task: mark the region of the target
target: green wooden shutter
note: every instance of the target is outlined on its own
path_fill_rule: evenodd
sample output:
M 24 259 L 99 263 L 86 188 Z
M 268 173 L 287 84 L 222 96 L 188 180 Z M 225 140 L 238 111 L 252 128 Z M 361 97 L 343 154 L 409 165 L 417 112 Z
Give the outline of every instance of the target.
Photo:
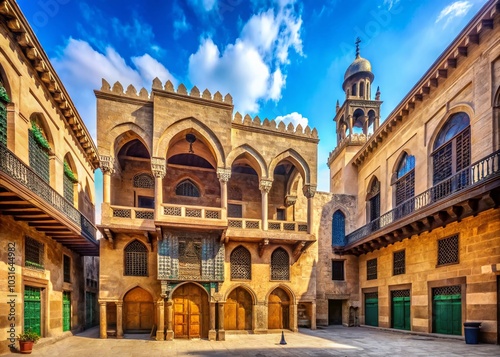
M 69 331 L 71 328 L 71 297 L 70 292 L 63 292 L 63 331 Z
M 438 288 L 433 289 L 433 311 L 432 316 L 433 332 L 442 334 L 461 335 L 462 333 L 461 294 L 456 293 L 460 289 L 459 285 L 454 287 Z
M 365 324 L 368 325 L 374 326 L 378 326 L 378 294 L 376 293 L 368 293 L 370 294 L 365 294 Z
M 392 301 L 392 327 L 396 329 L 410 330 L 410 296 L 393 296 L 396 295 L 402 295 L 400 294 L 393 294 Z
M 25 286 L 24 299 L 24 332 L 30 331 L 34 332 L 41 336 L 41 289 L 27 286 Z

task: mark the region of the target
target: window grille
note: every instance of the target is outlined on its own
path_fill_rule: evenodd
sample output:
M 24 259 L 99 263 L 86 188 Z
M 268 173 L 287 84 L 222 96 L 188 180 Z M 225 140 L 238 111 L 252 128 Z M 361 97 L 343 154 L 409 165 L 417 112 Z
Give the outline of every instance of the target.
M 247 249 L 242 246 L 238 246 L 231 254 L 230 259 L 231 279 L 240 279 L 251 280 L 251 257 L 250 253 Z
M 6 92 L 2 85 L 1 81 L 0 83 L 0 143 L 6 146 L 7 144 L 7 110 L 4 101 L 8 100 Z
M 337 281 L 343 281 L 345 280 L 344 273 L 344 261 L 342 261 L 332 260 L 332 280 Z
M 32 130 L 29 130 L 29 160 L 30 166 L 42 179 L 48 183 L 50 182 L 49 157 L 48 152 L 38 143 L 33 134 Z
M 378 292 L 371 292 L 363 294 L 365 295 L 365 299 L 369 299 L 378 298 Z
M 367 280 L 372 280 L 377 279 L 377 260 L 376 258 L 367 261 Z
M 65 174 L 63 176 L 63 190 L 64 196 L 67 200 L 73 204 L 74 198 L 74 184 L 72 180 Z
M 449 286 L 433 288 L 432 293 L 433 297 L 439 295 L 460 295 L 461 293 L 461 288 L 460 284 L 455 286 Z
M 289 280 L 289 257 L 287 252 L 283 248 L 278 248 L 272 253 L 271 260 L 271 280 Z
M 71 281 L 71 259 L 69 256 L 65 255 L 63 257 L 63 268 L 64 282 L 70 283 Z
M 195 197 L 200 197 L 200 193 L 198 188 L 197 187 L 192 181 L 188 180 L 185 180 L 180 183 L 177 186 L 175 192 L 176 190 L 176 195 L 180 196 Z
M 242 205 L 240 204 L 228 204 L 228 217 L 235 218 L 242 218 Z
M 400 204 L 414 196 L 415 178 L 415 157 L 405 154 L 400 163 L 398 167 L 397 173 L 396 190 L 396 206 L 400 205 Z
M 339 210 L 338 210 L 333 214 L 332 221 L 332 245 L 335 246 L 344 246 L 345 244 L 345 217 L 343 213 Z
M 228 199 L 233 200 L 241 201 L 242 199 L 242 191 L 240 187 L 235 186 L 231 185 L 229 188 L 228 193 Z
M 454 235 L 454 236 L 438 240 L 438 260 L 437 265 L 443 265 L 457 263 L 459 262 L 459 244 L 458 235 Z
M 393 257 L 393 275 L 396 275 L 405 274 L 405 250 L 400 251 L 394 252 Z
M 393 298 L 410 297 L 410 290 L 408 289 L 404 290 L 395 290 L 391 292 L 391 294 Z
M 470 165 L 470 120 L 468 115 L 462 112 L 452 115 L 440 131 L 433 146 L 434 152 L 432 155 L 433 161 L 433 184 L 435 185 Z
M 131 276 L 147 276 L 148 266 L 148 251 L 144 244 L 136 240 L 131 243 L 125 248 L 125 270 L 124 275 Z
M 44 244 L 30 237 L 25 237 L 25 266 L 44 270 Z
M 134 176 L 133 181 L 133 186 L 137 188 L 154 189 L 155 185 L 154 179 L 152 175 L 146 173 L 142 173 Z

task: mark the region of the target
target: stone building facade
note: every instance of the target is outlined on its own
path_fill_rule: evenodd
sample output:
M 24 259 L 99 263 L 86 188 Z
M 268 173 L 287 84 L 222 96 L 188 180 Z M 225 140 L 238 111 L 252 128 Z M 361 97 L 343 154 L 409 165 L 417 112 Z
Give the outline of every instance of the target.
M 0 1 L 0 281 L 0 353 L 8 351 L 10 346 L 17 346 L 15 336 L 30 329 L 44 337 L 55 337 L 83 329 L 86 324 L 86 290 L 97 290 L 97 285 L 90 289 L 86 287 L 84 272 L 87 268 L 83 256 L 95 256 L 99 254 L 94 223 L 94 171 L 98 166 L 97 149 L 67 93 L 15 1 Z M 95 262 L 99 258 L 89 258 Z
M 98 142 L 104 186 L 101 229 L 104 239 L 100 245 L 100 289 L 99 293 L 101 336 L 115 335 L 121 338 L 125 332 L 140 331 L 153 332 L 158 340 L 178 338 L 203 338 L 224 340 L 226 331 L 250 331 L 256 333 L 285 329 L 296 331 L 299 325 L 315 328 L 316 249 L 311 247 L 317 240 L 312 232 L 313 200 L 316 188 L 317 132 L 311 129 L 233 113 L 232 97 L 193 88 L 188 92 L 182 84 L 175 90 L 171 82 L 163 84 L 155 78 L 150 92 L 143 88 L 138 92 L 132 85 L 124 89 L 118 81 L 111 87 L 104 79 L 101 90 L 96 91 Z
M 373 101 L 358 91 L 373 80 L 370 62 L 358 55 L 347 71 L 343 87 L 346 93 L 345 104 L 337 106 L 336 116 L 338 144 L 329 157 L 331 197 L 322 207 L 322 224 L 318 233 L 319 251 L 318 260 L 317 317 L 319 323 L 361 324 L 420 332 L 463 335 L 463 322 L 481 321 L 481 340 L 499 343 L 500 285 L 500 157 L 499 135 L 500 87 L 500 5 L 498 1 L 489 1 L 443 53 L 383 123 L 379 125 L 377 107 L 380 103 L 380 90 Z

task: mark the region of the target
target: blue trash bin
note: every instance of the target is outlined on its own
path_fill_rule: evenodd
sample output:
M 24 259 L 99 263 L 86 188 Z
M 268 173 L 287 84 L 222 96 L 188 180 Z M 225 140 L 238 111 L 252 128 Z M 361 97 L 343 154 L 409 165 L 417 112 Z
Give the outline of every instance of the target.
M 478 344 L 479 340 L 479 331 L 481 323 L 479 322 L 465 322 L 464 324 L 464 328 L 465 340 L 466 344 Z

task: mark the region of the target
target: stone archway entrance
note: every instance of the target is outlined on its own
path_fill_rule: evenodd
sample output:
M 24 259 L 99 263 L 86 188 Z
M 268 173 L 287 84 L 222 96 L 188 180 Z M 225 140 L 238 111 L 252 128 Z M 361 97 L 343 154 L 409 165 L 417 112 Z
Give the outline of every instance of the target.
M 252 330 L 252 297 L 244 288 L 238 287 L 230 293 L 225 303 L 224 324 L 226 330 Z
M 290 329 L 290 299 L 288 295 L 284 290 L 280 288 L 276 288 L 269 296 L 268 305 L 268 329 Z
M 175 290 L 173 294 L 174 326 L 174 338 L 208 338 L 209 311 L 208 304 L 208 294 L 204 289 L 194 284 L 187 284 L 181 286 Z
M 140 287 L 136 287 L 131 290 L 125 295 L 123 304 L 124 330 L 127 333 L 141 333 L 150 332 L 154 323 L 154 307 L 153 298 L 150 293 Z

